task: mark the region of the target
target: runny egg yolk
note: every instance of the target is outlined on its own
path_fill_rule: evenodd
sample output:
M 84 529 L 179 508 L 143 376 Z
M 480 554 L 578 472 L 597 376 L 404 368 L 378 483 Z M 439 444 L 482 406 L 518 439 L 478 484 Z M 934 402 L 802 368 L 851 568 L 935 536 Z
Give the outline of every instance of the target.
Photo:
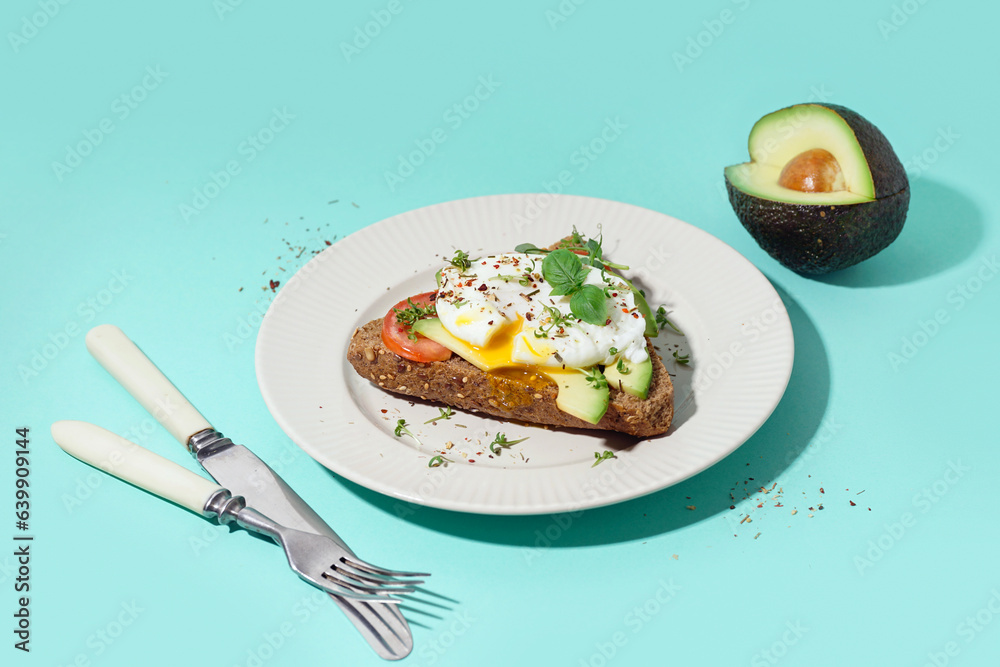
M 505 326 L 496 333 L 484 347 L 471 346 L 478 354 L 484 365 L 490 369 L 511 365 L 515 337 L 520 333 L 523 325 L 523 319 L 519 316 L 516 321 Z
M 572 369 L 513 362 L 515 345 L 521 350 L 520 358 L 524 358 L 525 350 L 538 358 L 540 362 L 550 355 L 545 340 L 533 339 L 532 329 L 525 330 L 523 317 L 518 316 L 517 320 L 506 325 L 495 334 L 487 345 L 482 347 L 469 345 L 469 351 L 462 355 L 469 354 L 470 360 L 482 369 L 502 374 L 512 379 L 516 377 L 527 378 L 534 376 L 550 377 L 565 373 L 576 372 Z

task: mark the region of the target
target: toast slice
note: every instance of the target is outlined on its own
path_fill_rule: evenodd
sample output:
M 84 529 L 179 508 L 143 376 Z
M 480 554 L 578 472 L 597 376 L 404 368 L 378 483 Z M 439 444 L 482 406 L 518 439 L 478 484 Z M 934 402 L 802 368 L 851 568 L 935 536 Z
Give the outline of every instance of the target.
M 669 374 L 648 337 L 646 343 L 652 366 L 651 382 L 646 399 L 641 399 L 615 386 L 609 386 L 609 406 L 598 424 L 589 423 L 562 411 L 556 405 L 557 389 L 554 384 L 534 376 L 485 372 L 455 354 L 446 361 L 419 363 L 399 357 L 386 347 L 381 338 L 382 320 L 374 320 L 355 330 L 348 347 L 347 359 L 358 373 L 387 391 L 439 402 L 460 409 L 489 414 L 503 419 L 562 427 L 615 431 L 641 437 L 660 435 L 669 429 L 674 413 L 674 390 Z M 585 250 L 579 238 L 565 237 L 547 249 Z
M 647 398 L 640 399 L 615 387 L 609 387 L 609 407 L 600 422 L 594 425 L 561 411 L 556 404 L 557 388 L 552 384 L 544 384 L 483 371 L 456 355 L 445 361 L 421 363 L 403 359 L 386 348 L 381 339 L 382 320 L 372 320 L 355 331 L 348 346 L 347 359 L 358 373 L 387 391 L 439 402 L 456 408 L 488 414 L 504 419 L 563 427 L 617 431 L 643 437 L 665 433 L 669 428 L 673 415 L 673 387 L 666 369 L 647 338 L 647 347 L 653 366 L 651 382 Z

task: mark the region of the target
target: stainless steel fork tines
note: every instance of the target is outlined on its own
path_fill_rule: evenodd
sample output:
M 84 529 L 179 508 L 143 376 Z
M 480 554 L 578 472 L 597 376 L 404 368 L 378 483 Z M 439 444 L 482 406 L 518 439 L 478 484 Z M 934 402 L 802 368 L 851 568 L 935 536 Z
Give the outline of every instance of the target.
M 369 574 L 365 581 L 360 581 L 357 574 L 350 570 L 338 568 L 337 563 L 345 563 L 348 555 L 338 543 L 328 537 L 295 529 L 280 525 L 252 508 L 248 507 L 241 496 L 233 496 L 227 489 L 219 489 L 205 504 L 205 512 L 218 518 L 223 525 L 233 522 L 246 529 L 269 537 L 283 547 L 291 569 L 303 580 L 328 592 L 355 599 L 399 604 L 399 599 L 388 596 L 413 592 L 412 586 L 424 582 L 420 580 L 407 583 L 396 578 L 402 576 L 430 576 L 406 573 L 380 574 L 393 572 L 352 559 L 353 563 L 360 569 L 376 570 L 380 573 L 377 579 Z
M 332 564 L 329 569 L 323 576 L 335 581 L 340 585 L 360 593 L 368 592 L 389 593 L 397 595 L 415 592 L 415 586 L 424 583 L 423 577 L 429 577 L 430 573 L 407 572 L 391 570 L 372 565 L 353 556 L 345 554 Z

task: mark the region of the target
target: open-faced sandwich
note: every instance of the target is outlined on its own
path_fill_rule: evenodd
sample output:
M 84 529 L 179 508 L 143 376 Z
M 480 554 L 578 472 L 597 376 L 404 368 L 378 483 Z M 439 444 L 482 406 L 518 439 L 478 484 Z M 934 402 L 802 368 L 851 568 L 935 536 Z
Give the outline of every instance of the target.
M 510 420 L 557 426 L 618 431 L 641 437 L 666 433 L 673 417 L 673 385 L 649 338 L 658 331 L 642 292 L 616 272 L 625 268 L 604 259 L 600 239 L 586 239 L 575 232 L 547 250 L 523 243 L 513 252 L 475 258 L 460 250 L 437 275 L 437 289 L 402 300 L 381 320 L 373 320 L 355 331 L 348 348 L 348 360 L 359 374 L 386 390 Z

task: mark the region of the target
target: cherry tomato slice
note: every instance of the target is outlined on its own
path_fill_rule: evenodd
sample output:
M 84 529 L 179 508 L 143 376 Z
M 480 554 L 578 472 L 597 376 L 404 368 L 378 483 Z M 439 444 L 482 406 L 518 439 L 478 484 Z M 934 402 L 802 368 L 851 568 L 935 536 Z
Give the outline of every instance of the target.
M 404 310 L 410 307 L 407 299 L 396 304 L 387 314 L 384 319 L 381 336 L 384 343 L 389 350 L 398 355 L 409 360 L 422 363 L 437 361 L 445 361 L 451 357 L 452 352 L 436 342 L 418 334 L 416 340 L 410 338 L 411 329 L 397 320 L 395 310 Z M 434 302 L 436 292 L 427 292 L 410 297 L 409 301 L 419 307 L 425 307 Z

